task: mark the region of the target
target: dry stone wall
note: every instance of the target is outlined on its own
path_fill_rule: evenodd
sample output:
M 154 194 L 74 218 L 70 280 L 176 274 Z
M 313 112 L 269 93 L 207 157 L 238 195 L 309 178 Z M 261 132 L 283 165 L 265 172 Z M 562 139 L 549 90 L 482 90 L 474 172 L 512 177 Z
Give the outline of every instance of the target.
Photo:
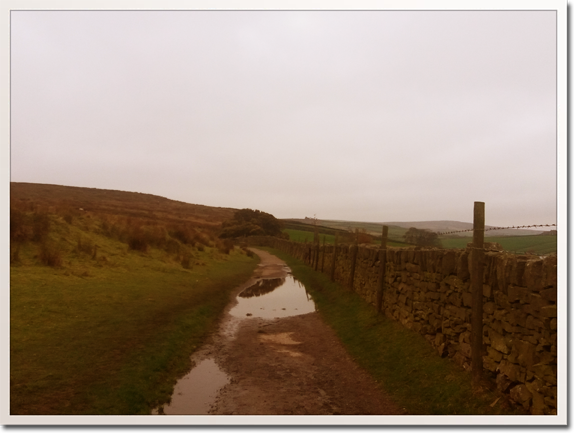
M 511 399 L 533 414 L 557 414 L 557 256 L 520 256 L 498 251 L 486 251 L 483 279 L 483 364 L 486 373 L 501 391 L 508 393 Z M 387 248 L 385 264 L 385 280 L 382 309 L 386 315 L 424 336 L 442 357 L 449 356 L 466 369 L 471 369 L 471 307 L 470 268 L 471 250 L 413 249 Z M 332 276 L 335 281 L 354 291 L 372 305 L 376 306 L 381 264 L 378 248 L 366 245 L 316 246 L 267 237 L 247 238 L 250 245 L 270 246 L 281 250 Z

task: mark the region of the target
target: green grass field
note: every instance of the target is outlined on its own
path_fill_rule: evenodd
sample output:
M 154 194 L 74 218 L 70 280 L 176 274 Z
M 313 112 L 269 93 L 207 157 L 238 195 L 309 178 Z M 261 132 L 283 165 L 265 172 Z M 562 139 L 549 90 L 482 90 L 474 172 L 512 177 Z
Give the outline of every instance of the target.
M 485 242 L 496 242 L 500 244 L 505 251 L 520 253 L 550 254 L 557 252 L 557 236 L 543 235 L 538 235 L 534 236 L 518 236 L 496 237 L 486 237 Z M 472 237 L 458 238 L 442 238 L 441 241 L 444 248 L 466 248 L 467 243 L 472 242 Z
M 229 299 L 230 290 L 249 278 L 256 261 L 236 252 L 224 261 L 205 260 L 205 265 L 188 271 L 168 264 L 152 257 L 126 257 L 122 265 L 103 269 L 89 269 L 86 276 L 66 275 L 66 271 L 56 271 L 47 267 L 14 267 L 11 273 L 10 335 L 11 339 L 11 414 L 145 414 L 158 404 L 168 401 L 176 378 L 190 369 L 189 356 L 212 328 Z
M 305 242 L 309 243 L 313 242 L 314 237 L 314 233 L 307 231 L 291 229 L 284 229 L 283 231 L 289 234 L 289 240 L 297 242 Z M 323 234 L 319 233 L 320 242 L 323 243 L 324 237 L 327 244 L 335 244 L 335 235 Z M 387 243 L 388 246 L 403 247 L 408 247 L 409 245 L 403 243 L 395 242 L 390 239 Z M 372 244 L 376 244 L 380 245 L 380 240 L 375 239 Z
M 551 254 L 557 252 L 557 237 L 548 235 L 538 235 L 536 236 L 521 236 L 489 237 L 485 238 L 485 242 L 496 242 L 500 244 L 505 251 L 517 253 Z M 472 237 L 453 237 L 451 238 L 441 238 L 442 247 L 447 249 L 454 248 L 464 249 L 470 241 L 472 243 Z M 305 242 L 309 243 L 313 242 L 314 236 L 313 232 L 293 229 L 284 229 L 283 231 L 289 234 L 290 240 L 297 242 Z M 325 238 L 327 244 L 334 244 L 336 236 L 327 234 L 319 234 L 321 244 Z M 387 245 L 393 247 L 409 247 L 410 245 L 403 243 L 389 240 Z M 380 240 L 374 239 L 373 244 L 380 244 Z
M 527 235 L 525 236 L 504 236 L 486 237 L 485 242 L 498 242 L 507 251 L 517 253 L 551 254 L 557 252 L 557 237 L 548 235 Z M 368 233 L 380 237 L 381 233 L 381 224 L 375 223 L 325 220 L 319 220 L 320 227 L 326 227 L 340 230 L 359 229 L 364 230 Z M 408 244 L 402 243 L 404 236 L 408 229 L 396 226 L 389 226 L 388 233 L 388 245 L 398 247 L 408 247 Z M 472 242 L 472 236 L 466 237 L 438 237 L 441 242 L 442 248 L 466 248 L 467 243 Z M 313 233 L 290 228 L 283 231 L 288 232 L 292 240 L 299 242 L 304 242 L 306 238 L 308 243 L 313 240 Z M 327 243 L 333 243 L 335 238 L 327 235 Z M 304 223 L 298 222 L 292 222 L 293 225 L 305 225 Z M 380 243 L 380 241 L 375 241 L 375 243 Z
M 156 406 L 169 400 L 175 380 L 190 369 L 190 356 L 214 327 L 229 299 L 231 290 L 249 278 L 258 261 L 237 249 L 226 255 L 214 247 L 185 247 L 190 261 L 183 266 L 180 255 L 149 247 L 146 252 L 132 250 L 124 243 L 101 234 L 93 217 L 78 218 L 71 225 L 53 216 L 46 242 L 62 257 L 59 265 L 53 267 L 40 264 L 41 245 L 29 241 L 20 245 L 10 273 L 10 413 L 14 415 L 97 414 L 147 414 Z
M 309 231 L 298 230 L 292 229 L 285 229 L 282 231 L 289 235 L 289 240 L 296 242 L 303 242 L 312 243 L 314 239 L 314 233 Z M 319 234 L 320 241 L 322 245 L 324 238 L 327 244 L 334 244 L 335 240 L 335 236 L 328 234 Z

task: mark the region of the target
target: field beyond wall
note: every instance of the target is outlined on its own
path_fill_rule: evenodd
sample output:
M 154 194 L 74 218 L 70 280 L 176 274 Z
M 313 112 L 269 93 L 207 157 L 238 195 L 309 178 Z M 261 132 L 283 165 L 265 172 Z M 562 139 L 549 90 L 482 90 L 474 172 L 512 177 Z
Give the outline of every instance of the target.
M 530 254 L 543 255 L 552 254 L 557 252 L 557 235 L 521 235 L 519 236 L 492 236 L 485 239 L 486 242 L 494 242 L 500 244 L 503 250 L 515 254 Z M 467 244 L 472 242 L 472 237 L 439 237 L 442 248 L 451 249 L 462 249 L 466 248 Z M 314 239 L 314 233 L 308 230 L 284 229 L 284 232 L 288 234 L 290 241 L 306 243 L 312 243 Z M 393 247 L 414 248 L 415 245 L 407 244 L 401 236 L 399 231 L 390 231 L 389 239 L 386 245 Z M 319 238 L 321 243 L 331 244 L 335 244 L 335 235 L 328 233 L 324 233 L 319 229 Z M 380 245 L 380 238 L 374 237 L 371 242 L 375 245 Z

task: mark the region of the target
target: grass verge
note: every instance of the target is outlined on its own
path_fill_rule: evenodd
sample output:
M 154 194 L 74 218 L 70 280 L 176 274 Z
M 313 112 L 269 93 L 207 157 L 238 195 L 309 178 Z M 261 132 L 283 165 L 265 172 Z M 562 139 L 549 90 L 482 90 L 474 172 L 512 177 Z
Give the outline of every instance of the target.
M 149 414 L 152 408 L 169 400 L 175 380 L 191 368 L 189 357 L 213 328 L 229 300 L 230 291 L 250 276 L 258 261 L 236 251 L 224 256 L 204 255 L 200 264 L 189 270 L 167 259 L 164 253 L 151 251 L 148 255 L 134 252 L 119 254 L 104 266 L 98 266 L 88 259 L 81 264 L 68 263 L 62 268 L 29 265 L 13 266 L 11 270 L 10 365 L 10 411 L 12 415 L 98 414 Z
M 411 415 L 489 415 L 524 414 L 506 403 L 499 393 L 485 389 L 476 392 L 471 385 L 471 375 L 449 359 L 440 358 L 427 341 L 419 334 L 411 331 L 383 315 L 377 315 L 374 309 L 356 294 L 330 281 L 327 276 L 313 270 L 300 261 L 278 250 L 263 248 L 276 255 L 289 265 L 295 277 L 303 283 L 312 296 L 322 317 L 335 331 L 350 355 L 370 374 L 393 399 Z

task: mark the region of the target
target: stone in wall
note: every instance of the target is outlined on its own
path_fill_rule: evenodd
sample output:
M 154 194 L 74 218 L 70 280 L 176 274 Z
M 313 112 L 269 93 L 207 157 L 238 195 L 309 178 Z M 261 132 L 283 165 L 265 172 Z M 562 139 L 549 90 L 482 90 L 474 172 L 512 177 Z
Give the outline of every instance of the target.
M 456 252 L 452 250 L 445 250 L 442 257 L 442 274 L 448 276 L 456 272 L 457 261 Z

